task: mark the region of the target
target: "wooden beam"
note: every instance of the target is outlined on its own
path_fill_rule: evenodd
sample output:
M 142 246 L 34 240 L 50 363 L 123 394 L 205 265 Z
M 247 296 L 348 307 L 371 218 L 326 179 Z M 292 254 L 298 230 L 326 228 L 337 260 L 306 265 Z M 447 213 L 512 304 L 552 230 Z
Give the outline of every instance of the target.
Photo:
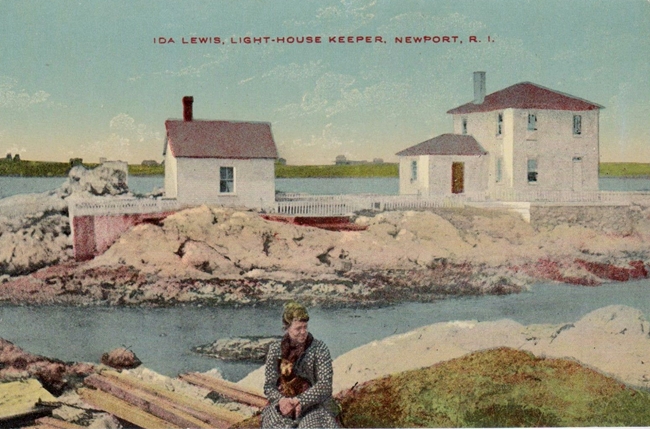
M 134 389 L 124 382 L 99 375 L 93 374 L 84 380 L 85 384 L 101 390 L 127 402 L 157 417 L 181 427 L 185 427 L 211 429 L 212 425 L 189 414 L 176 408 L 172 402 L 165 398 L 158 397 L 142 390 Z
M 189 373 L 178 376 L 182 379 L 188 382 L 211 390 L 219 394 L 239 402 L 245 403 L 260 408 L 264 408 L 268 403 L 267 399 L 260 395 L 252 393 L 243 389 L 235 383 L 198 373 Z
M 246 415 L 229 410 L 224 407 L 214 404 L 213 405 L 205 403 L 199 400 L 177 392 L 170 391 L 154 384 L 145 382 L 131 375 L 110 370 L 105 370 L 100 374 L 109 378 L 121 381 L 135 389 L 139 389 L 160 397 L 168 399 L 173 402 L 175 407 L 184 411 L 217 427 L 224 425 L 228 426 L 246 419 Z
M 179 429 L 182 427 L 164 420 L 146 412 L 139 408 L 102 391 L 86 388 L 82 388 L 77 391 L 83 400 L 96 408 L 107 412 L 114 415 L 119 418 L 144 429 L 158 429 L 162 428 Z

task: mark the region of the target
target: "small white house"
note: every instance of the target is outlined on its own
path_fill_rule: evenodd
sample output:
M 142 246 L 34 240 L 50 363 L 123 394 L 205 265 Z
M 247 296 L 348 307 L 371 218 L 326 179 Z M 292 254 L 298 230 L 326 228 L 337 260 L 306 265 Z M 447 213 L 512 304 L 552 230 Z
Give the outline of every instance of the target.
M 486 153 L 485 164 L 481 166 L 482 186 L 471 184 L 472 189 L 485 188 L 493 196 L 500 191 L 513 191 L 520 195 L 540 191 L 598 191 L 599 141 L 599 115 L 600 105 L 528 82 L 519 83 L 488 95 L 485 94 L 485 72 L 474 72 L 474 100 L 448 111 L 453 117 L 454 135 L 472 137 Z M 411 194 L 415 189 L 411 184 L 412 177 L 408 167 L 414 160 L 405 156 L 408 149 L 399 153 L 400 157 L 400 193 Z M 438 180 L 445 175 L 451 178 L 454 174 L 446 162 L 439 166 L 445 171 L 437 176 L 430 171 L 428 177 Z M 437 189 L 434 183 L 430 182 L 427 189 Z M 432 169 L 432 161 L 428 161 L 428 169 Z
M 183 97 L 184 120 L 169 120 L 165 121 L 166 135 L 164 154 L 165 174 L 165 196 L 189 204 L 212 204 L 256 208 L 266 208 L 275 203 L 275 161 L 277 157 L 277 149 L 272 135 L 270 123 L 205 120 L 194 120 L 192 110 L 193 97 Z
M 443 134 L 397 153 L 399 160 L 400 194 L 437 195 L 444 195 L 483 192 L 487 189 L 485 179 L 487 171 L 486 157 L 487 153 L 473 137 L 468 135 Z

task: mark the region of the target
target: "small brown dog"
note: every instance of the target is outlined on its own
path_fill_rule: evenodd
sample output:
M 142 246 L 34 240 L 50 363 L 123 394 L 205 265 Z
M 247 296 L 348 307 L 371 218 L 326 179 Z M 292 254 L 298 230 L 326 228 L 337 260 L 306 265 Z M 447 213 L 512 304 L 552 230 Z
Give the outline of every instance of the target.
M 278 388 L 281 394 L 286 397 L 294 397 L 304 392 L 311 387 L 311 385 L 308 380 L 298 376 L 294 373 L 294 366 L 292 362 L 286 359 L 280 358 L 278 363 L 280 372 L 280 376 L 278 380 Z M 294 409 L 294 414 L 291 418 L 296 418 Z

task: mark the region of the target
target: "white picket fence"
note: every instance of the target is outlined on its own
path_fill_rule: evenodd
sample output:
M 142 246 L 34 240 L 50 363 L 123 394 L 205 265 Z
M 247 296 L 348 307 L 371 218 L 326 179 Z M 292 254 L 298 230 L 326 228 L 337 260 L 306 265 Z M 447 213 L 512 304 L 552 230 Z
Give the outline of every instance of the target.
M 501 190 L 490 195 L 484 193 L 443 196 L 410 196 L 370 194 L 342 195 L 278 194 L 275 204 L 263 209 L 269 213 L 299 216 L 340 216 L 366 211 L 412 210 L 434 208 L 462 208 L 468 205 L 477 206 L 504 203 L 522 202 L 564 204 L 626 204 L 635 203 L 650 206 L 650 192 L 599 192 L 543 191 L 527 192 L 505 191 Z M 114 199 L 96 198 L 92 199 L 68 200 L 68 206 L 71 217 L 78 216 L 154 213 L 176 211 L 187 207 L 172 199 L 132 198 Z
M 132 198 L 114 198 L 72 199 L 68 199 L 68 209 L 71 217 L 80 216 L 133 214 L 156 213 L 175 211 L 184 207 L 173 199 Z
M 557 191 L 540 190 L 526 191 L 525 192 L 509 189 L 497 189 L 490 195 L 490 199 L 500 201 L 525 201 L 529 202 L 576 203 L 585 202 L 596 203 L 600 202 L 607 203 L 629 203 L 636 198 L 649 195 L 648 193 L 638 192 L 591 191 L 574 192 L 569 190 Z
M 286 195 L 276 201 L 276 207 L 272 209 L 273 213 L 292 215 L 326 216 L 347 215 L 362 211 L 378 211 L 452 207 L 463 208 L 467 201 L 473 201 L 469 198 L 437 197 L 405 196 L 377 195 L 326 195 L 320 196 L 299 194 L 290 196 Z

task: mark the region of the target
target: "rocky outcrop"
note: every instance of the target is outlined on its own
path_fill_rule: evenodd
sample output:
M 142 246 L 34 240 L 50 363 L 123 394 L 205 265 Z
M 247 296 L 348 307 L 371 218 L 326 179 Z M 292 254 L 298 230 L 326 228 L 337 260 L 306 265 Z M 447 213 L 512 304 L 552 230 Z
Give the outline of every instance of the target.
M 87 194 L 97 196 L 110 196 L 123 195 L 129 192 L 127 181 L 128 175 L 126 168 L 126 162 L 122 168 L 117 167 L 110 164 L 102 164 L 90 170 L 82 166 L 76 166 L 71 169 L 68 175 L 68 181 L 62 186 L 62 192 L 67 195 L 76 194 Z
M 211 344 L 199 346 L 192 348 L 194 352 L 224 360 L 264 361 L 271 343 L 278 340 L 280 337 L 234 337 L 232 338 L 219 339 Z
M 7 276 L 18 276 L 31 273 L 41 268 L 70 261 L 73 257 L 70 222 L 68 215 L 68 197 L 82 198 L 90 196 L 112 196 L 128 194 L 128 190 L 126 173 L 123 169 L 108 165 L 102 165 L 90 171 L 81 166 L 72 168 L 67 181 L 57 190 L 36 194 L 23 194 L 0 199 L 0 283 L 7 280 Z
M 29 353 L 10 342 L 0 338 L 0 381 L 11 381 L 32 378 L 37 378 L 48 391 L 58 394 L 66 388 L 73 387 L 87 375 L 94 371 L 94 365 L 79 363 L 68 364 L 61 361 Z
M 134 352 L 125 348 L 118 348 L 106 353 L 101 356 L 101 363 L 116 369 L 131 369 L 140 366 L 142 362 L 137 357 Z
M 55 240 L 48 234 L 39 242 L 25 238 L 21 249 L 8 250 L 26 228 L 14 228 L 0 264 L 11 275 L 25 274 L 45 265 L 66 262 L 66 270 L 48 268 L 17 279 L 5 277 L 0 299 L 10 302 L 129 305 L 172 305 L 180 303 L 206 303 L 214 305 L 245 304 L 299 299 L 307 303 L 335 305 L 365 303 L 371 305 L 407 300 L 430 301 L 452 295 L 502 294 L 520 291 L 532 282 L 551 280 L 593 286 L 606 282 L 648 277 L 646 265 L 650 258 L 650 208 L 638 206 L 616 208 L 627 220 L 622 224 L 614 222 L 608 230 L 605 219 L 593 224 L 597 216 L 586 217 L 585 225 L 580 223 L 581 213 L 589 208 L 581 207 L 570 223 L 528 224 L 515 214 L 473 208 L 386 212 L 356 216 L 353 222 L 366 230 L 339 232 L 265 220 L 255 212 L 230 208 L 201 206 L 178 212 L 159 222 L 138 225 L 126 232 L 103 254 L 88 262 L 69 264 L 69 246 L 60 251 L 64 238 L 44 257 L 42 249 Z M 31 251 L 38 253 L 31 260 L 27 256 Z
M 334 360 L 334 391 L 337 392 L 382 376 L 424 367 L 455 358 L 480 350 L 504 347 L 528 351 L 540 357 L 565 358 L 572 359 L 632 386 L 650 388 L 650 324 L 640 311 L 630 307 L 615 305 L 595 310 L 577 321 L 554 325 L 523 325 L 507 319 L 492 322 L 460 321 L 439 323 L 416 329 L 407 333 L 372 342 L 343 354 Z M 244 387 L 260 389 L 264 381 L 264 371 L 261 367 L 239 382 Z

